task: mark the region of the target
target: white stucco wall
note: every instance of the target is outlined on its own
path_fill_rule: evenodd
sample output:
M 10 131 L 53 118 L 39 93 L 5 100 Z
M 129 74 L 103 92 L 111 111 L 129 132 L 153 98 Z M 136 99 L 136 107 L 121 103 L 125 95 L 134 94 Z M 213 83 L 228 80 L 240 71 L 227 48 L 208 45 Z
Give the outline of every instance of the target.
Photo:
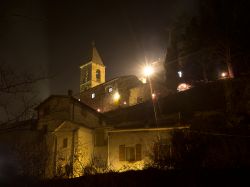
M 86 166 L 90 166 L 92 164 L 93 152 L 94 143 L 93 140 L 93 133 L 91 129 L 89 129 L 81 127 L 82 128 L 79 128 L 78 132 L 77 149 L 75 153 L 74 166 L 74 177 L 80 176 L 84 174 L 83 171 L 83 170 Z
M 171 142 L 171 133 L 172 129 L 166 129 L 162 128 L 157 131 L 154 129 L 142 129 L 134 130 L 130 129 L 126 130 L 120 130 L 122 131 L 117 130 L 109 131 L 108 134 L 108 151 L 109 155 L 108 160 L 109 167 L 117 171 L 122 171 L 130 169 L 143 169 L 143 168 L 146 164 L 150 162 L 150 156 L 148 155 L 152 154 L 152 149 L 154 144 L 157 140 L 158 136 L 159 137 L 168 141 Z M 135 161 L 131 162 L 127 161 L 119 161 L 119 147 L 120 145 L 124 145 L 127 147 L 131 146 L 135 146 L 137 144 L 141 144 L 141 156 L 142 160 L 140 161 Z

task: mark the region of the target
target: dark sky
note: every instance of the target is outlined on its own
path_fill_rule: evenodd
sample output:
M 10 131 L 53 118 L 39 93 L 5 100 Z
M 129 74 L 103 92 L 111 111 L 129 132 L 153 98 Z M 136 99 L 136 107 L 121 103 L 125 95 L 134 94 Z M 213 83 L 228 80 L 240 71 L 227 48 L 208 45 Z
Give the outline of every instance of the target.
M 128 74 L 139 74 L 138 66 L 143 63 L 145 55 L 149 61 L 153 61 L 164 58 L 167 40 L 167 27 L 176 17 L 184 11 L 189 13 L 193 13 L 195 9 L 195 0 L 131 1 L 100 1 L 94 0 L 90 1 L 38 0 L 1 0 L 0 7 L 0 57 L 1 63 L 5 63 L 19 70 L 23 70 L 37 74 L 42 74 L 46 73 L 54 77 L 38 86 L 42 98 L 46 97 L 50 94 L 65 94 L 68 89 L 72 89 L 75 93 L 79 93 L 79 65 L 85 62 L 84 60 L 89 56 L 91 47 L 91 41 L 95 40 L 97 48 L 106 66 L 106 79 L 108 80 L 116 76 Z

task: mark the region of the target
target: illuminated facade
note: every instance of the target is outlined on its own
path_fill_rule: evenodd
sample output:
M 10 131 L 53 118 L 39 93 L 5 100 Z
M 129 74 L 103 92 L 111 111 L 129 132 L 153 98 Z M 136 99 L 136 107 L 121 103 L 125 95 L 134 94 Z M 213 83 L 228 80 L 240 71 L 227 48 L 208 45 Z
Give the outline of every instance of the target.
M 147 92 L 137 92 L 135 93 L 131 91 L 135 88 L 140 88 L 144 84 L 140 81 L 139 81 L 137 77 L 133 75 L 129 75 L 131 76 L 122 76 L 118 77 L 99 85 L 87 90 L 86 91 L 81 93 L 80 97 L 80 101 L 86 104 L 92 108 L 102 113 L 108 111 L 126 107 L 131 106 L 135 104 L 134 100 L 138 100 L 138 102 L 140 101 L 136 98 L 141 98 L 140 103 L 143 98 L 144 101 L 149 99 Z M 131 98 L 133 97 L 134 99 Z
M 99 127 L 106 126 L 99 113 L 74 98 L 70 95 L 52 95 L 43 102 L 37 107 L 38 117 L 37 130 L 44 132 L 46 136 L 44 138 L 48 141 L 49 149 L 48 162 L 46 166 L 46 177 L 62 176 L 67 177 L 76 177 L 81 175 L 84 167 L 90 165 L 92 159 L 94 148 L 93 129 Z M 66 171 L 68 167 L 70 171 Z

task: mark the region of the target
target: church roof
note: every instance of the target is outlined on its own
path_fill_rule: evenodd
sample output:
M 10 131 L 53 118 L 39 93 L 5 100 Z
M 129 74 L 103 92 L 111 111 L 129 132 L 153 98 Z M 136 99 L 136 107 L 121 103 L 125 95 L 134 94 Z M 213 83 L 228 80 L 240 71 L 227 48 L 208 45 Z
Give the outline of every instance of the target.
M 105 66 L 104 65 L 100 56 L 95 46 L 95 44 L 93 41 L 92 46 L 92 60 L 91 58 L 92 62 Z
M 83 64 L 83 65 L 87 64 L 91 62 L 104 66 L 103 62 L 101 58 L 95 45 L 95 42 L 92 42 L 92 50 L 90 55 Z
M 75 98 L 71 96 L 65 95 L 51 95 L 43 101 L 37 106 L 36 105 L 35 110 L 39 110 L 39 108 L 51 99 L 54 98 L 67 98 L 74 102 L 75 103 L 81 106 L 82 107 L 83 107 L 94 114 L 94 115 L 98 115 L 96 116 L 101 117 L 102 115 L 102 114 L 98 112 L 89 106 Z

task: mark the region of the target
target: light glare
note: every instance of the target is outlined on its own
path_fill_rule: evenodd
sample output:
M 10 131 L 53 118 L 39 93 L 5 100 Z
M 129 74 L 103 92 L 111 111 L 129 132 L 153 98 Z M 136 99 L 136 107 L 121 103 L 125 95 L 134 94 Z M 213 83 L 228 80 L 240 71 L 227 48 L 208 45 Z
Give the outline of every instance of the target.
M 114 101 L 118 101 L 120 99 L 120 95 L 117 91 L 113 96 Z
M 182 76 L 182 71 L 178 71 L 179 78 L 183 77 Z
M 222 72 L 221 75 L 222 78 L 224 78 L 228 75 L 227 74 L 226 72 Z
M 155 99 L 156 98 L 156 94 L 154 93 L 152 93 L 152 99 Z
M 153 68 L 150 66 L 146 66 L 145 68 L 144 66 L 143 72 L 145 76 L 151 76 L 154 72 Z
M 190 85 L 186 83 L 182 83 L 178 85 L 180 86 L 177 87 L 177 89 L 179 92 L 187 90 L 191 88 L 191 85 Z

